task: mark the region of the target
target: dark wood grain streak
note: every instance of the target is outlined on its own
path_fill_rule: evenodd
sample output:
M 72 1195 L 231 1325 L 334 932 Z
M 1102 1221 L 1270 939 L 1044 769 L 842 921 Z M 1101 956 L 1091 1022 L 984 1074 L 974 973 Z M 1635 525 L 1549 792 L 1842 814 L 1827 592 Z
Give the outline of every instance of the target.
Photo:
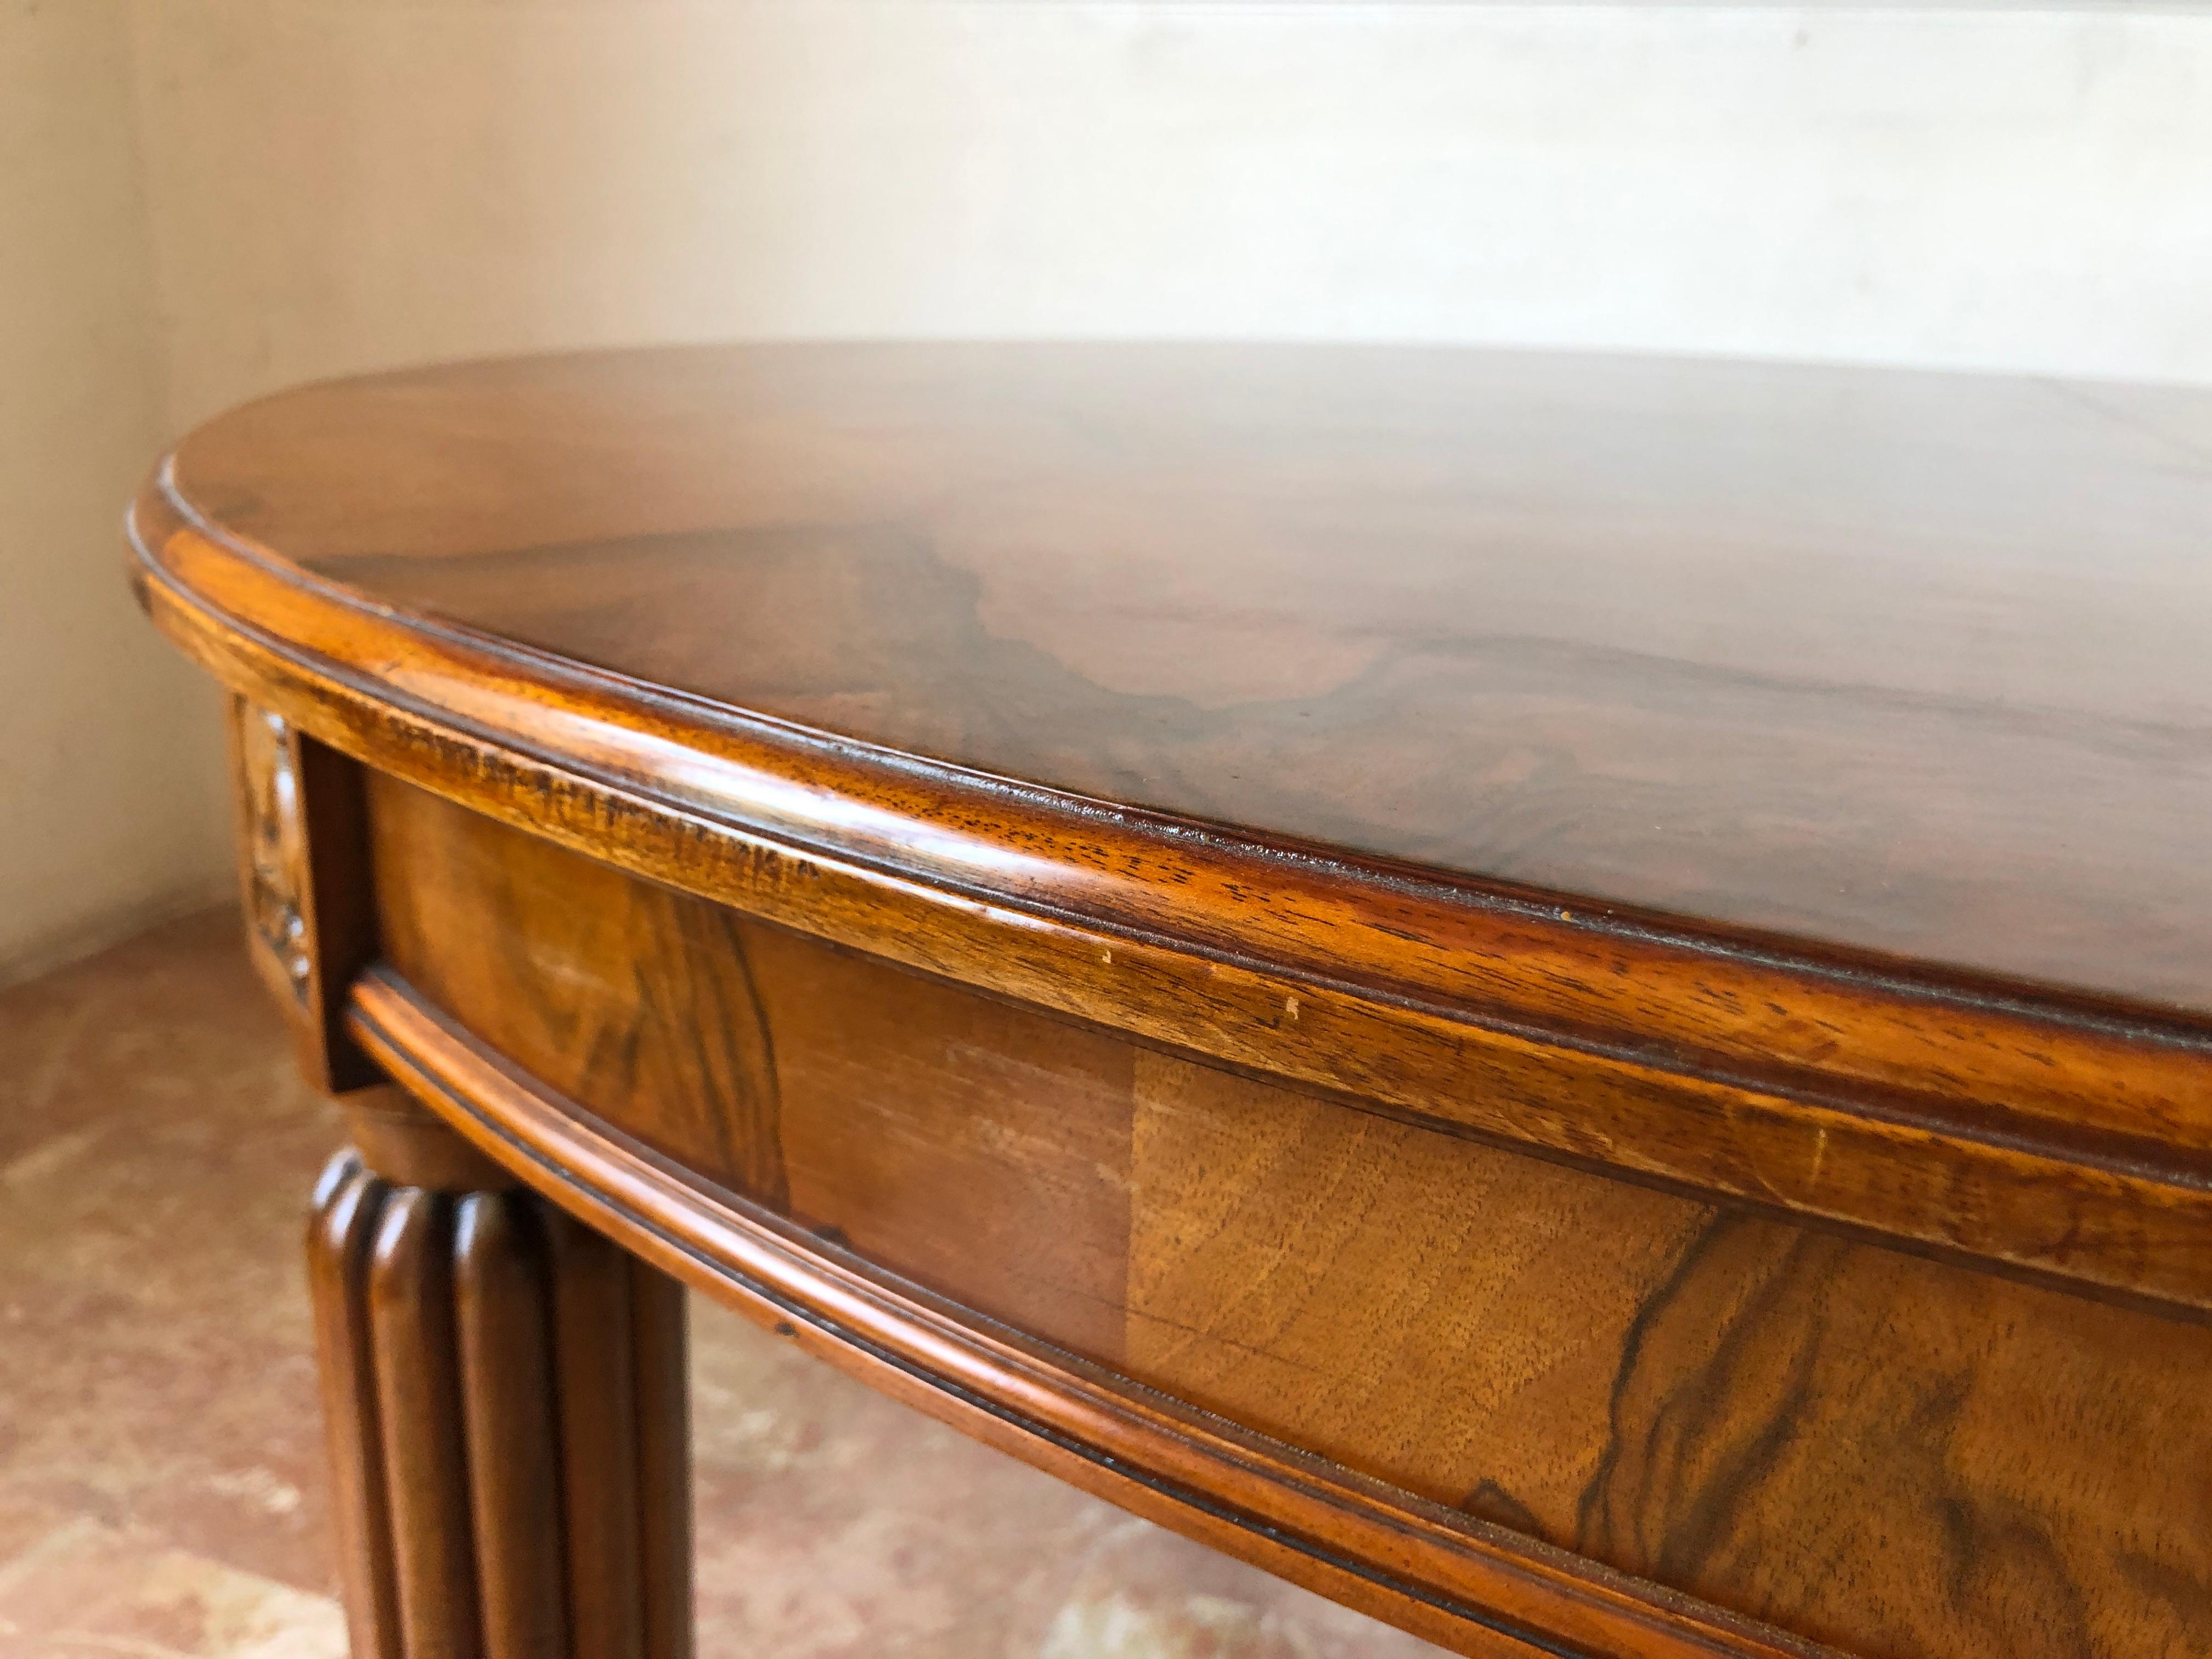
M 2201 1481 L 2165 1452 L 2212 1429 L 2197 1396 L 2212 1333 L 1722 1208 L 1623 1188 L 1155 1054 L 1139 1066 L 1127 1370 L 1177 1396 L 1554 1542 L 1856 1652 L 1903 1655 L 2187 1652 L 2212 1640 L 2212 1553 L 2200 1548 Z M 2096 1635 L 2085 1650 L 2047 1617 L 2061 1603 L 2082 1608 Z M 1959 1545 L 1975 1528 L 2013 1540 L 2010 1567 Z

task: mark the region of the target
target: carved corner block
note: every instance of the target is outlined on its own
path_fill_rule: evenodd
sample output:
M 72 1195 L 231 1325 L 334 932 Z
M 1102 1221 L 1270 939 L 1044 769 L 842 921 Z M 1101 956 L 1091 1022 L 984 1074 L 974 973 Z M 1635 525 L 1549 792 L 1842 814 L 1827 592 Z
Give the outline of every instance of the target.
M 282 998 L 287 994 L 306 1006 L 313 975 L 305 912 L 308 884 L 305 830 L 300 798 L 298 735 L 282 717 L 238 698 L 233 702 L 233 730 L 239 803 L 241 881 L 246 926 L 257 960 Z
M 343 1030 L 343 1001 L 351 981 L 374 957 L 374 904 L 369 885 L 365 798 L 356 763 L 307 737 L 277 714 L 234 696 L 229 708 L 230 753 L 236 800 L 240 887 L 249 952 L 295 1027 L 302 1068 L 318 1086 L 337 1093 L 383 1080 Z

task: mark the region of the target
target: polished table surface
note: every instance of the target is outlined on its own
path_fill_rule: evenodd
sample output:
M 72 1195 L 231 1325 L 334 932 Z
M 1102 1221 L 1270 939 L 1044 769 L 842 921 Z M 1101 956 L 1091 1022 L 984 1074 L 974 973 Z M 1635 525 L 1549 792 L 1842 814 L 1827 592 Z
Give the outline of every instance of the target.
M 309 387 L 244 407 L 185 440 L 133 509 L 138 583 L 157 621 L 234 690 L 252 930 L 320 1080 L 343 1092 L 393 1079 L 501 1167 L 622 1243 L 942 1416 L 1156 1516 L 1468 1652 L 2046 1654 L 2212 1651 L 2201 1367 L 2212 1355 L 2212 395 L 2172 389 L 1733 363 L 1370 347 L 801 344 L 592 354 L 446 367 Z

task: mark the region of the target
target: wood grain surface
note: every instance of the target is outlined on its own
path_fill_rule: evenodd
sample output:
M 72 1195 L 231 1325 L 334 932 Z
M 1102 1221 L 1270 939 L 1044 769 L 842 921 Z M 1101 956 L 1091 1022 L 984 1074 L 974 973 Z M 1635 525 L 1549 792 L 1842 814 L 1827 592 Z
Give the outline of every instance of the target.
M 2212 689 L 2201 667 L 2212 623 L 2212 393 L 1929 374 L 1430 349 L 1036 346 L 776 347 L 600 355 L 428 370 L 288 393 L 230 415 L 187 440 L 173 464 L 178 498 L 205 522 L 387 605 L 728 705 L 1012 779 L 1558 892 L 2203 1009 L 2212 1006 L 2212 881 L 2195 830 L 2212 814 Z
M 2212 1641 L 2212 1557 L 2203 1480 L 2170 1449 L 2212 1431 L 2199 1380 L 2212 1360 L 2212 1330 L 1954 1267 L 1498 1150 L 1456 1133 L 1233 1073 L 848 954 L 596 867 L 399 786 L 374 791 L 386 957 L 410 985 L 545 1086 L 698 1175 L 775 1210 L 817 1239 L 1191 1405 L 1485 1521 L 1857 1654 L 2185 1654 Z

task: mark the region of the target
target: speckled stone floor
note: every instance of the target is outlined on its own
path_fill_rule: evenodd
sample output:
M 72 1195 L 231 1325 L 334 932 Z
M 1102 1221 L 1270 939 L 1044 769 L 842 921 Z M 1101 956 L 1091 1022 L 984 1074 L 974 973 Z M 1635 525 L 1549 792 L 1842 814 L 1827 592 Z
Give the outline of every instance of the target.
M 297 1243 L 302 1194 L 338 1134 L 333 1112 L 296 1081 L 283 1035 L 237 945 L 235 916 L 223 911 L 176 922 L 51 976 L 0 992 L 0 1659 L 326 1659 L 345 1648 L 329 1563 L 321 1440 Z M 786 1659 L 1406 1659 L 1436 1650 L 1123 1515 L 886 1401 L 716 1309 L 695 1303 L 701 1653 Z

